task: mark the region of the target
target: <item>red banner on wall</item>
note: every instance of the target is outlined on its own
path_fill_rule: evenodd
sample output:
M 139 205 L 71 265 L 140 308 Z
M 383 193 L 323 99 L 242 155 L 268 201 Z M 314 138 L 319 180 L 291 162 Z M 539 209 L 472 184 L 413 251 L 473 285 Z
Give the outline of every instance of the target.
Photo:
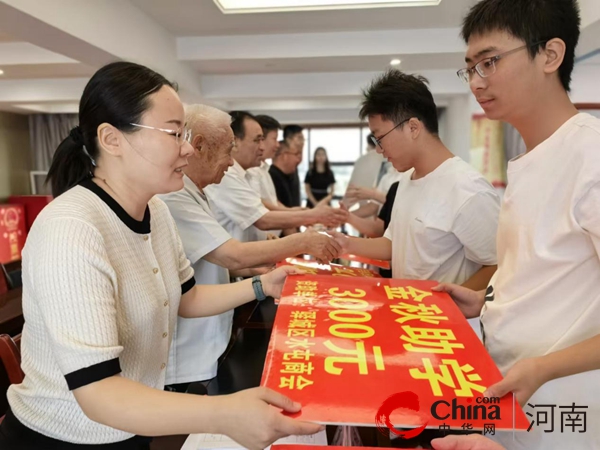
M 26 238 L 26 234 L 25 211 L 23 205 L 0 205 L 0 263 L 5 264 L 21 259 L 21 252 L 24 246 Z
M 436 282 L 367 278 L 351 278 L 317 275 L 289 276 L 279 306 L 270 342 L 261 384 L 285 394 L 304 406 L 298 416 L 305 420 L 323 423 L 374 426 L 386 416 L 395 427 L 461 428 L 467 423 L 477 431 L 493 425 L 495 429 L 527 429 L 528 422 L 520 407 L 514 403 L 512 395 L 499 399 L 483 398 L 485 389 L 503 378 L 457 306 L 447 294 L 430 291 Z
M 8 204 L 19 204 L 24 206 L 25 210 L 26 230 L 28 233 L 36 218 L 46 205 L 48 205 L 54 197 L 45 195 L 13 195 L 8 198 Z

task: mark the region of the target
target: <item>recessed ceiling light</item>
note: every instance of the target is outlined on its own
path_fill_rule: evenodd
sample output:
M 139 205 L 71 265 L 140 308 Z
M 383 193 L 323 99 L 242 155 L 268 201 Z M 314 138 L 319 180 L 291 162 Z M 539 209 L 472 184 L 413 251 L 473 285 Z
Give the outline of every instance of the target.
M 361 0 L 213 0 L 224 14 L 251 13 L 284 12 L 342 9 L 362 9 L 367 8 L 400 7 L 437 6 L 443 0 L 377 0 L 377 2 Z
M 390 65 L 395 66 L 399 65 L 401 64 L 401 60 L 399 59 L 393 59 L 390 61 Z
M 4 71 L 0 69 L 0 75 L 3 75 L 4 73 Z

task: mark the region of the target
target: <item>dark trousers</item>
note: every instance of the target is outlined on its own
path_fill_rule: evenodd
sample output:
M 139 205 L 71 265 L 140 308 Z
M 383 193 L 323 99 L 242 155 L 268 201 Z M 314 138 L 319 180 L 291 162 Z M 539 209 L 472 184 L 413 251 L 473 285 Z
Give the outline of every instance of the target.
M 78 450 L 82 449 L 97 450 L 150 450 L 150 446 L 151 438 L 138 436 L 116 443 L 91 445 L 75 444 L 62 441 L 48 437 L 28 428 L 19 421 L 9 408 L 4 419 L 0 425 L 0 449 L 5 450 Z

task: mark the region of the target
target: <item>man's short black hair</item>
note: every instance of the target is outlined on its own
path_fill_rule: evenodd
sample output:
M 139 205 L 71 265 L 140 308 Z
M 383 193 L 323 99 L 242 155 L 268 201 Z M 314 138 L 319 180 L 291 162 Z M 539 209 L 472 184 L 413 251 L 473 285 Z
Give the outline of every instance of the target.
M 270 116 L 266 115 L 256 115 L 255 118 L 261 126 L 263 131 L 263 135 L 266 136 L 269 132 L 273 131 L 277 131 L 281 128 L 281 124 L 277 120 Z
M 564 59 L 559 69 L 559 75 L 561 83 L 566 91 L 570 91 L 570 83 L 575 61 L 575 51 L 580 35 L 580 12 L 577 0 L 483 0 L 473 6 L 463 21 L 461 36 L 467 43 L 472 35 L 482 35 L 496 31 L 504 31 L 530 45 L 529 51 L 530 57 L 534 58 L 550 39 L 559 38 L 565 42 L 566 48 Z
M 362 91 L 364 97 L 359 115 L 362 120 L 372 115 L 380 115 L 385 119 L 398 124 L 404 120 L 414 117 L 420 120 L 431 134 L 438 135 L 438 126 L 437 109 L 432 95 L 427 86 L 428 80 L 421 76 L 407 74 L 395 69 L 390 69 L 383 74 L 376 78 L 367 89 Z
M 283 136 L 284 140 L 286 140 L 299 133 L 302 133 L 303 129 L 301 126 L 297 125 L 287 125 L 286 127 L 285 125 L 283 132 Z
M 232 117 L 232 121 L 230 125 L 233 131 L 235 137 L 239 139 L 245 139 L 245 128 L 244 123 L 245 119 L 257 121 L 256 117 L 250 113 L 246 111 L 232 111 L 228 113 Z

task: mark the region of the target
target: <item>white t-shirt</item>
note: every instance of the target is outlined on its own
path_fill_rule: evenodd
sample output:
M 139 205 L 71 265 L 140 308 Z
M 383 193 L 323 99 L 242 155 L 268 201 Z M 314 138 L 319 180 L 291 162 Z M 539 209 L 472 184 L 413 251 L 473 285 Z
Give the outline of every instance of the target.
M 131 437 L 129 433 L 95 422 L 86 416 L 73 395 L 72 390 L 117 374 L 156 389 L 164 389 L 165 370 L 182 294 L 194 287 L 193 270 L 185 255 L 173 219 L 163 202 L 155 197 L 150 200 L 143 221 L 135 220 L 113 199 L 90 179 L 53 200 L 39 215 L 29 233 L 23 254 L 23 309 L 25 321 L 21 346 L 22 366 L 25 376 L 23 383 L 10 386 L 7 395 L 12 411 L 19 421 L 29 428 L 51 438 L 79 444 L 100 444 L 122 441 Z
M 479 172 L 458 157 L 454 157 L 444 162 L 432 172 L 420 179 L 411 180 L 414 168 L 402 174 L 394 203 L 391 222 L 384 236 L 392 241 L 392 272 L 394 278 L 432 280 L 462 284 L 484 265 L 496 265 L 496 234 L 500 200 L 494 189 Z
M 587 114 L 578 114 L 569 120 L 549 138 L 527 154 L 510 162 L 508 166 L 508 186 L 503 199 L 498 232 L 498 269 L 494 284 L 494 300 L 485 303 L 481 318 L 484 327 L 486 347 L 504 375 L 519 360 L 548 354 L 574 345 L 600 334 L 600 121 Z M 555 432 L 545 433 L 535 426 L 531 433 L 517 434 L 517 442 L 512 442 L 512 436 L 500 436 L 501 441 L 510 449 L 600 449 L 600 371 L 596 370 L 551 381 L 536 392 L 528 403 L 555 405 Z M 587 429 L 585 433 L 560 432 L 562 406 L 573 404 L 587 407 Z
M 242 242 L 259 241 L 262 234 L 253 224 L 269 211 L 262 203 L 260 195 L 250 186 L 248 173 L 241 166 L 238 162 L 234 160 L 234 165 L 229 168 L 221 182 L 205 187 L 204 191 L 208 198 L 211 209 L 219 223 L 229 232 L 231 236 Z
M 206 198 L 190 178 L 184 175 L 184 189 L 160 197 L 167 205 L 177 225 L 186 255 L 190 261 L 195 272 L 196 284 L 229 284 L 228 269 L 204 260 L 203 257 L 232 238 L 213 216 Z M 170 352 L 165 385 L 207 380 L 217 375 L 218 359 L 226 349 L 230 338 L 233 318 L 233 310 L 218 315 L 202 318 L 178 318 Z

